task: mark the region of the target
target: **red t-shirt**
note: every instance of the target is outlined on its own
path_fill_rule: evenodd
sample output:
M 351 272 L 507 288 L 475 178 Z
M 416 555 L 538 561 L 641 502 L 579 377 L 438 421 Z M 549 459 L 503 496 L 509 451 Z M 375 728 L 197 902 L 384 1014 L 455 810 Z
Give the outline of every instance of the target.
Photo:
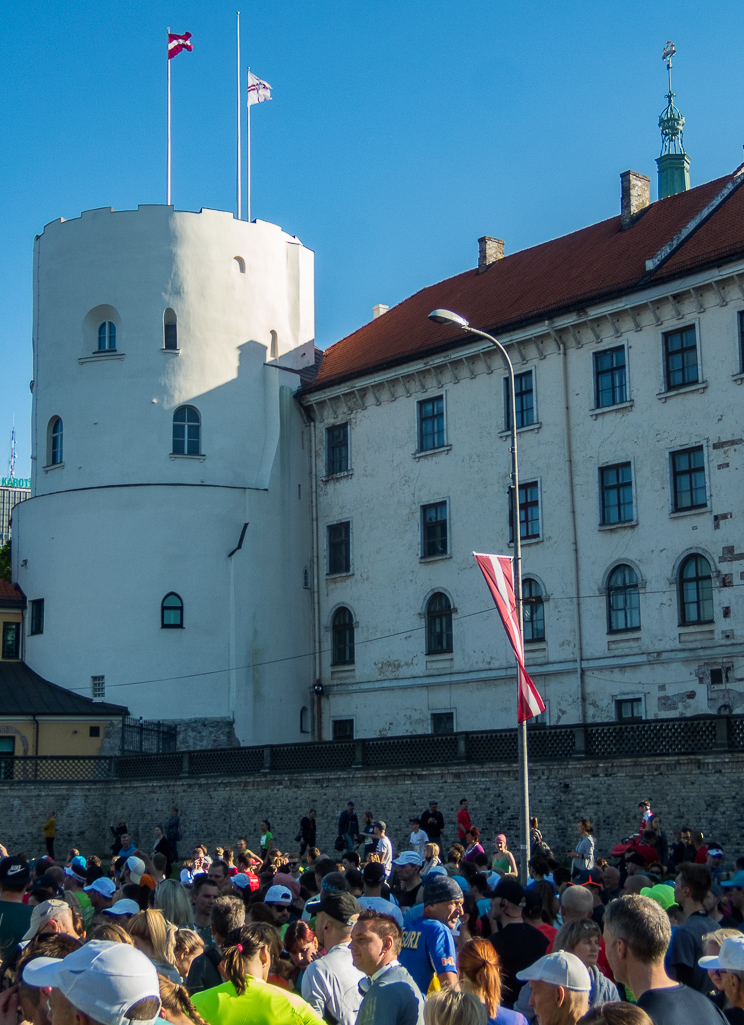
M 468 810 L 460 809 L 457 814 L 458 832 L 458 839 L 464 839 L 467 831 L 471 828 L 472 825 Z
M 706 845 L 702 845 L 695 855 L 694 863 L 699 864 L 706 864 L 707 859 L 708 849 Z

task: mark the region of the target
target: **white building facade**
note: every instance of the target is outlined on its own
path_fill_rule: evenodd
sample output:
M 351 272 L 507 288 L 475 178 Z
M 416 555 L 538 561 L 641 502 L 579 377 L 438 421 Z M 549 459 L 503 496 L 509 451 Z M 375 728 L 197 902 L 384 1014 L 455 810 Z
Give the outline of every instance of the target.
M 303 416 L 295 401 L 299 370 L 314 362 L 313 254 L 295 238 L 266 222 L 244 223 L 220 211 L 178 212 L 164 205 L 129 211 L 91 210 L 74 220 L 51 222 L 35 242 L 35 266 L 32 497 L 13 512 L 14 577 L 30 600 L 23 658 L 41 676 L 78 692 L 128 705 L 133 714 L 155 719 L 232 717 L 241 743 L 301 738 L 300 710 L 306 702 L 310 672 L 309 507 Z M 275 716 L 281 706 L 298 709 L 291 717 Z

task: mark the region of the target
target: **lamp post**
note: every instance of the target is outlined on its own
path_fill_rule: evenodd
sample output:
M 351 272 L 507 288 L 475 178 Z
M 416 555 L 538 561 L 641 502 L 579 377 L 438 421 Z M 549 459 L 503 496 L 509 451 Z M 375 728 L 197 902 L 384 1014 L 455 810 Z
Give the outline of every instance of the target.
M 515 390 L 515 380 L 513 364 L 504 346 L 493 336 L 472 326 L 461 315 L 445 309 L 436 309 L 427 318 L 436 323 L 458 327 L 462 330 L 485 339 L 498 349 L 506 362 L 509 380 L 511 443 L 511 466 L 514 554 L 514 590 L 520 634 L 523 629 L 521 554 L 521 535 Z M 530 859 L 530 823 L 527 736 L 526 720 L 518 724 L 518 750 L 519 760 L 521 847 L 523 855 L 520 867 L 521 880 L 524 884 L 528 878 L 528 863 Z

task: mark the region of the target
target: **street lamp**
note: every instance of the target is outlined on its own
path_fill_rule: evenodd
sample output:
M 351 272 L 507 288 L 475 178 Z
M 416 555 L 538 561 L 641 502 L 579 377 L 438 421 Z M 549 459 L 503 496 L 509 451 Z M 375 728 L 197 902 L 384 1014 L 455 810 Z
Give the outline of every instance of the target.
M 511 444 L 512 468 L 511 466 L 514 551 L 514 588 L 517 616 L 521 633 L 523 629 L 522 607 L 521 536 L 515 391 L 515 380 L 513 364 L 504 346 L 492 335 L 472 327 L 463 316 L 445 309 L 436 309 L 428 315 L 428 319 L 438 324 L 454 326 L 485 339 L 497 348 L 506 362 L 509 380 Z M 528 876 L 528 863 L 530 859 L 530 825 L 527 740 L 526 720 L 518 724 L 518 741 L 520 788 L 520 817 L 523 858 L 520 870 L 522 881 L 526 883 Z

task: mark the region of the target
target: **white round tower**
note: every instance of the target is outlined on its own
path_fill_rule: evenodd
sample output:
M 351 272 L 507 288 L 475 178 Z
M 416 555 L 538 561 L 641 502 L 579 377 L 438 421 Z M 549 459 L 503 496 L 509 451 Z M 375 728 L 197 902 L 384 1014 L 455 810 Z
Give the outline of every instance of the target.
M 142 206 L 136 211 L 91 210 L 74 220 L 51 222 L 35 242 L 32 497 L 14 515 L 15 574 L 30 603 L 24 658 L 39 675 L 71 689 L 125 705 L 144 718 L 233 717 L 243 743 L 300 738 L 301 712 L 311 681 L 310 599 L 302 575 L 310 557 L 307 473 L 302 417 L 292 397 L 300 382 L 296 371 L 314 362 L 313 253 L 278 227 L 261 221 L 246 223 L 220 211 L 178 212 L 167 206 Z M 275 723 L 276 701 L 283 703 L 282 724 Z

